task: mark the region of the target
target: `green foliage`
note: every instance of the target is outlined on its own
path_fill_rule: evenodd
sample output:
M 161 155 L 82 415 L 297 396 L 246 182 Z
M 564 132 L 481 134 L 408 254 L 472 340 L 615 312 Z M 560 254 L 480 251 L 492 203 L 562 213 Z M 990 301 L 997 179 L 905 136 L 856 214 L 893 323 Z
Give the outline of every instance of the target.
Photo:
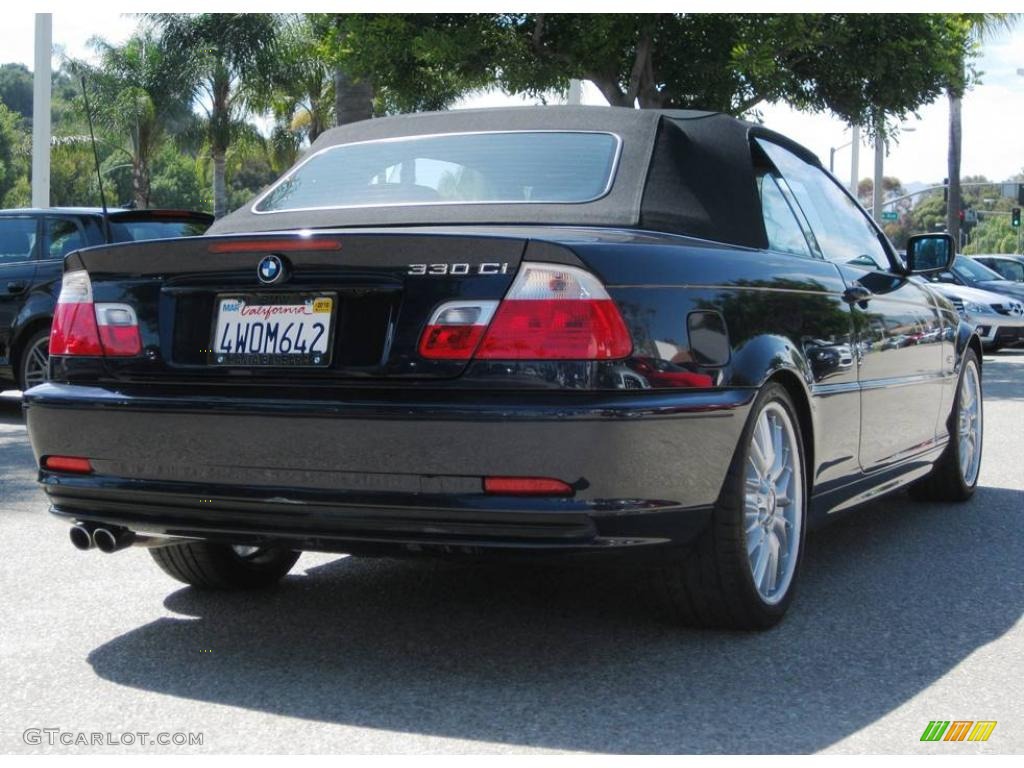
M 0 200 L 3 200 L 8 193 L 16 184 L 20 175 L 26 172 L 27 166 L 27 157 L 29 153 L 29 137 L 21 128 L 21 119 L 17 113 L 10 110 L 4 104 L 0 103 Z
M 32 116 L 33 92 L 33 78 L 31 72 L 23 64 L 15 63 L 0 65 L 0 103 L 27 120 L 31 120 Z

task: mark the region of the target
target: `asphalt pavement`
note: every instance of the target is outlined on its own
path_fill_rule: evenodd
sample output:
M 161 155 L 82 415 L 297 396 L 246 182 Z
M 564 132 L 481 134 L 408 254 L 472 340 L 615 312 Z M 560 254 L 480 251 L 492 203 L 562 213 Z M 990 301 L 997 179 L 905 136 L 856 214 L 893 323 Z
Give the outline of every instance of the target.
M 972 501 L 964 505 L 919 504 L 900 493 L 861 509 L 810 536 L 798 597 L 781 626 L 761 634 L 698 631 L 671 626 L 650 610 L 634 574 L 606 566 L 468 565 L 305 555 L 279 589 L 263 594 L 202 594 L 168 579 L 141 549 L 108 555 L 73 550 L 64 524 L 46 513 L 16 394 L 0 395 L 0 752 L 358 752 L 405 753 L 592 752 L 695 753 L 914 752 L 962 754 L 1024 752 L 1024 350 L 984 358 L 986 426 L 980 487 Z M 930 720 L 997 720 L 988 742 L 920 742 Z M 66 745 L 30 730 L 45 728 L 117 741 L 144 731 L 131 745 Z M 202 733 L 202 745 L 151 746 L 156 733 Z

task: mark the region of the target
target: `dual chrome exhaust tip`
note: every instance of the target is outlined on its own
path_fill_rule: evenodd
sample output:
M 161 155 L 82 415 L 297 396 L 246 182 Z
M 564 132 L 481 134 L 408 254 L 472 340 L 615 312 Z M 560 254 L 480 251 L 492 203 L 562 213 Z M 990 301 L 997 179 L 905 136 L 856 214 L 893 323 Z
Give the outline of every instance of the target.
M 95 548 L 104 553 L 109 554 L 134 546 L 143 547 L 160 547 L 176 543 L 178 539 L 171 537 L 138 535 L 129 529 L 119 526 L 92 525 L 80 522 L 75 524 L 70 528 L 69 535 L 72 545 L 77 549 L 83 551 Z

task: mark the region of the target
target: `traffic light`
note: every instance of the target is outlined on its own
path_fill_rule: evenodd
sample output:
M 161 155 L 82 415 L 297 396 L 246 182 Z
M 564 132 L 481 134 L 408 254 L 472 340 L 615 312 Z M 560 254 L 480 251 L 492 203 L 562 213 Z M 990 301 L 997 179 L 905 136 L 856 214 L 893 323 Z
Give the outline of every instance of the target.
M 1012 227 L 1017 228 L 1021 227 L 1021 208 L 1013 208 L 1011 212 L 1011 223 Z

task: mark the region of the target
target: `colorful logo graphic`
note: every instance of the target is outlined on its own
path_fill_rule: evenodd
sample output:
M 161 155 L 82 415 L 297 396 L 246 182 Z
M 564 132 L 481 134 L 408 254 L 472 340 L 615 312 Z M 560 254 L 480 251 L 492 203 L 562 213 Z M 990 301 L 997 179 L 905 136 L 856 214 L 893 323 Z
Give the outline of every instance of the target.
M 998 721 L 930 721 L 921 736 L 920 741 L 988 741 Z

